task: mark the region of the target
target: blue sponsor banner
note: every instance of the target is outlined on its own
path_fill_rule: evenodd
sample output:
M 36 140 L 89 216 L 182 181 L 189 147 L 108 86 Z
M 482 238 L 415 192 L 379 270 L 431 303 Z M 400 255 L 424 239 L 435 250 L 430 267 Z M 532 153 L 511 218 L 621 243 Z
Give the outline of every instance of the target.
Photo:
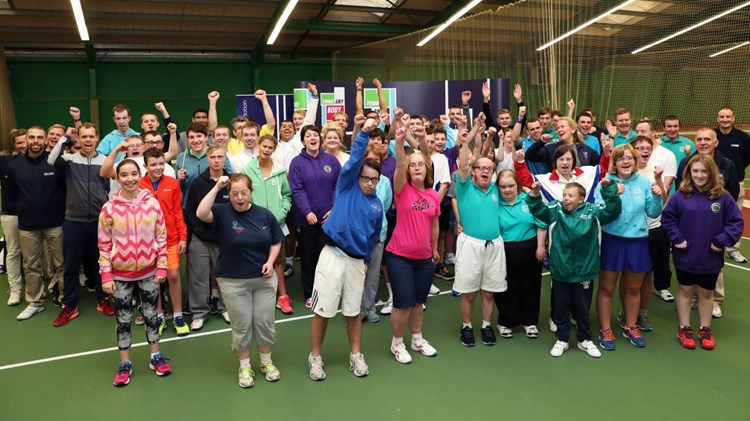
M 447 114 L 451 105 L 461 105 L 463 91 L 471 91 L 472 95 L 469 104 L 469 119 L 473 118 L 481 112 L 483 100 L 481 90 L 483 82 L 489 82 L 492 93 L 490 106 L 493 116 L 486 116 L 492 120 L 500 108 L 511 109 L 509 100 L 511 91 L 510 79 L 492 79 L 435 81 L 382 82 L 389 114 L 393 117 L 394 108 L 400 107 L 410 114 L 421 114 L 434 118 L 442 114 Z M 316 125 L 321 126 L 331 119 L 335 112 L 344 112 L 350 117 L 348 131 L 353 128 L 353 117 L 356 109 L 355 104 L 356 86 L 354 82 L 327 82 L 309 81 L 317 86 L 320 100 L 316 121 Z M 306 109 L 309 96 L 307 89 L 308 80 L 294 83 L 293 90 L 294 94 L 267 95 L 278 125 L 282 120 L 291 119 L 296 104 L 299 109 Z M 251 94 L 236 95 L 236 115 L 247 115 L 260 124 L 265 124 L 265 118 L 260 101 Z M 371 84 L 365 83 L 363 95 L 365 112 L 372 110 L 379 110 L 376 91 Z

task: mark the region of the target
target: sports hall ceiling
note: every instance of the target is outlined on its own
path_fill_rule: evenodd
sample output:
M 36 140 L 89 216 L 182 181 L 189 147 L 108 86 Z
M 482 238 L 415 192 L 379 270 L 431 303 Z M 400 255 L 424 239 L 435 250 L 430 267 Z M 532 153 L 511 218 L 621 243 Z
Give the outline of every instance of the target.
M 81 0 L 91 42 L 81 42 L 69 0 L 0 0 L 0 44 L 10 56 L 84 55 L 91 63 L 104 56 L 165 57 L 175 56 L 250 57 L 259 61 L 268 58 L 331 58 L 333 52 L 398 36 L 439 25 L 471 0 L 299 0 L 275 44 L 267 46 L 265 41 L 289 0 Z M 617 38 L 621 54 L 641 45 L 643 39 L 654 39 L 684 27 L 691 22 L 744 1 L 740 0 L 681 0 L 661 1 L 639 0 L 628 7 L 582 31 L 580 35 Z M 530 37 L 528 23 L 544 4 L 567 8 L 567 12 L 548 16 L 559 28 L 579 23 L 578 12 L 603 10 L 617 3 L 612 0 L 536 0 L 526 2 L 525 7 L 507 11 L 509 18 L 496 33 L 509 41 L 521 43 Z M 720 45 L 728 39 L 746 38 L 750 8 L 746 8 L 698 31 L 693 31 L 672 44 L 676 48 L 698 45 Z M 469 15 L 495 9 L 516 2 L 512 0 L 484 0 L 470 11 Z M 472 42 L 472 33 L 452 35 L 457 43 Z M 374 54 L 390 54 L 387 50 L 376 50 Z
M 9 55 L 69 54 L 87 51 L 89 55 L 233 55 L 281 58 L 330 58 L 334 51 L 400 35 L 440 24 L 470 1 L 422 0 L 300 0 L 274 45 L 266 46 L 265 40 L 288 1 L 252 0 L 81 0 L 91 41 L 85 44 L 80 39 L 69 0 L 0 0 L 0 43 Z M 473 9 L 472 14 L 513 2 L 509 0 L 485 0 Z

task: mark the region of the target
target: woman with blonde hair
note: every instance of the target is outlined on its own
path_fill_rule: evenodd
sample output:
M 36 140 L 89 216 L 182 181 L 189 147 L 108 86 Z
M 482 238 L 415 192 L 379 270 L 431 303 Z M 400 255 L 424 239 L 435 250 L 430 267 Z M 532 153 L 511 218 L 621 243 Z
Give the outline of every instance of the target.
M 322 139 L 323 147 L 325 152 L 334 156 L 337 158 L 342 167 L 349 159 L 350 155 L 343 150 L 344 132 L 342 128 L 336 123 L 329 123 L 322 128 Z

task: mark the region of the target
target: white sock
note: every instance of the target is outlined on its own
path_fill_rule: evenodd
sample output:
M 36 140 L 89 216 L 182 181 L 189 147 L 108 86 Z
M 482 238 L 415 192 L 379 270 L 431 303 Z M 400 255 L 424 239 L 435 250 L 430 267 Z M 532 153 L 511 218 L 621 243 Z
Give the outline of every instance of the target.
M 214 297 L 219 297 L 219 289 L 213 288 L 212 288 L 211 292 L 211 296 Z
M 266 354 L 260 353 L 259 352 L 260 358 L 261 365 L 262 364 L 268 363 L 272 361 L 271 357 L 271 353 Z
M 422 339 L 422 333 L 420 332 L 418 333 L 412 333 L 412 341 L 414 341 Z
M 392 347 L 394 347 L 398 345 L 403 343 L 403 337 L 395 337 L 395 335 L 392 339 Z
M 162 320 L 164 319 L 164 315 L 163 312 L 159 312 L 161 313 L 157 313 L 157 320 L 161 321 Z
M 465 327 L 472 328 L 472 324 L 470 323 L 463 323 L 462 326 L 462 328 L 467 328 Z
M 285 259 L 285 263 L 291 265 L 293 265 L 293 256 L 291 257 L 286 257 Z
M 151 352 L 150 355 L 152 360 L 155 359 L 153 358 L 157 356 L 161 353 L 158 351 L 156 352 Z
M 245 358 L 247 359 L 240 359 L 240 368 L 249 368 L 250 366 L 250 358 Z
M 483 319 L 482 324 L 482 328 L 484 328 L 490 326 L 491 326 L 491 322 L 487 321 L 484 321 Z
M 173 318 L 182 317 L 183 317 L 183 313 L 181 312 L 174 312 L 173 314 Z

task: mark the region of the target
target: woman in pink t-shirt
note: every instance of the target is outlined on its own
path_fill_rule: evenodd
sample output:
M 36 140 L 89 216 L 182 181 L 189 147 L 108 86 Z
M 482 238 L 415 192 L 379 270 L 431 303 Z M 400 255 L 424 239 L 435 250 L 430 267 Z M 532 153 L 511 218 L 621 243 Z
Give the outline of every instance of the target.
M 395 200 L 398 216 L 393 235 L 386 248 L 386 264 L 393 292 L 393 310 L 391 314 L 391 325 L 393 333 L 391 351 L 398 362 L 406 364 L 412 361 L 404 343 L 403 338 L 408 321 L 412 336 L 411 349 L 431 358 L 438 353 L 422 336 L 422 330 L 424 314 L 422 306 L 425 302 L 432 283 L 434 271 L 434 263 L 439 257 L 437 242 L 439 232 L 438 217 L 440 213 L 439 196 L 433 188 L 432 164 L 427 150 L 407 156 L 404 148 L 405 128 L 397 129 L 395 147 L 397 164 L 394 176 L 394 186 Z

